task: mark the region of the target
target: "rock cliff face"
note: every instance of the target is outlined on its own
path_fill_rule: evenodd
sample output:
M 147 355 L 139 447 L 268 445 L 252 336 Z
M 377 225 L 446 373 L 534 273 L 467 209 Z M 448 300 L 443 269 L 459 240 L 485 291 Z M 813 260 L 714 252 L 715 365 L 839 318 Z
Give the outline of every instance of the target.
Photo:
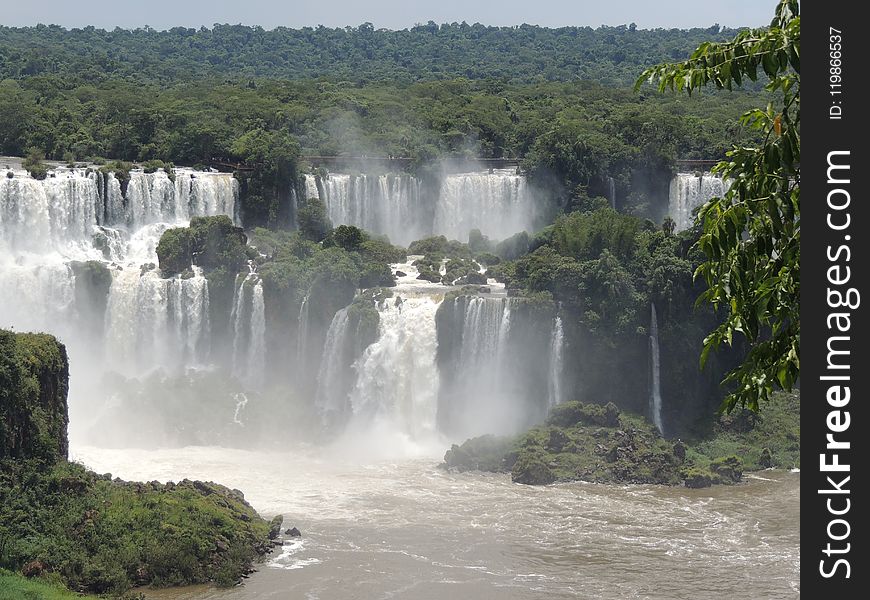
M 52 336 L 45 334 L 17 334 L 0 329 L 0 459 L 9 458 L 17 459 L 36 458 L 51 460 L 66 459 L 68 451 L 67 427 L 68 360 L 65 347 Z

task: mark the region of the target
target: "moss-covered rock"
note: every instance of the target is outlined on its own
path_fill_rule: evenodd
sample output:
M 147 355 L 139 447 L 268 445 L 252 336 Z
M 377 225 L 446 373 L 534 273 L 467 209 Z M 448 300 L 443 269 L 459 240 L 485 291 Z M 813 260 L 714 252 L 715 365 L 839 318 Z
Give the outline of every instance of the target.
M 588 425 L 597 425 L 607 427 L 617 427 L 619 423 L 620 410 L 612 402 L 603 406 L 596 404 L 586 404 L 576 401 L 569 401 L 556 406 L 551 410 L 546 423 L 561 427 L 570 427 L 581 424 Z
M 512 465 L 508 459 L 517 439 L 511 437 L 502 437 L 491 435 L 486 435 L 470 439 L 459 445 L 453 444 L 450 450 L 446 452 L 444 459 L 444 467 L 461 472 L 475 470 L 494 472 L 509 472 Z
M 544 485 L 556 481 L 556 476 L 549 466 L 547 454 L 534 450 L 528 450 L 520 453 L 511 470 L 511 479 L 516 483 L 532 485 Z
M 743 465 L 740 458 L 734 455 L 726 457 L 721 457 L 713 460 L 710 464 L 710 469 L 718 478 L 720 483 L 730 484 L 740 482 L 743 474 Z
M 52 336 L 44 334 L 16 334 L 0 329 L 0 458 L 25 459 L 33 458 L 52 461 L 66 458 L 68 449 L 67 424 L 68 361 L 65 347 Z

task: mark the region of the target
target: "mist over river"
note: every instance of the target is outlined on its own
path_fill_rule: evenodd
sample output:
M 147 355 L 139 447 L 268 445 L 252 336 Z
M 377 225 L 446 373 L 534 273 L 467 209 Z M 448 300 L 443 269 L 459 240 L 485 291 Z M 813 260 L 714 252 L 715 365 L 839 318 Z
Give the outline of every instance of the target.
M 285 540 L 243 585 L 230 589 L 200 587 L 146 591 L 146 598 L 181 600 L 408 598 L 418 599 L 559 598 L 626 599 L 795 598 L 800 596 L 799 547 L 800 473 L 769 471 L 748 475 L 743 484 L 695 490 L 678 487 L 636 485 L 620 486 L 575 483 L 535 487 L 512 483 L 509 475 L 446 472 L 437 467 L 442 449 L 390 439 L 391 454 L 361 452 L 357 439 L 327 449 L 289 446 L 283 451 L 248 451 L 214 447 L 193 447 L 155 450 L 111 449 L 72 445 L 72 458 L 95 470 L 130 480 L 178 481 L 183 478 L 213 480 L 244 491 L 248 501 L 265 517 L 284 514 L 284 527 L 298 526 L 304 536 Z

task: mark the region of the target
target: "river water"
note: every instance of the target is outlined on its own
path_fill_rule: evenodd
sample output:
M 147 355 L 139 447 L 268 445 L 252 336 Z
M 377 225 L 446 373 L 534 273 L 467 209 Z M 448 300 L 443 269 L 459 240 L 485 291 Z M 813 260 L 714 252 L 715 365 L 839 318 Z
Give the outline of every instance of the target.
M 149 600 L 350 599 L 574 599 L 771 599 L 799 597 L 799 473 L 768 471 L 749 476 L 744 484 L 700 490 L 654 486 L 619 486 L 576 483 L 534 487 L 511 483 L 509 475 L 471 473 L 453 474 L 437 469 L 440 451 L 406 443 L 402 459 L 354 452 L 353 445 L 326 450 L 301 447 L 281 452 L 249 451 L 212 447 L 152 450 L 73 448 L 73 458 L 98 471 L 133 480 L 176 481 L 185 477 L 216 481 L 244 491 L 249 502 L 266 518 L 283 513 L 285 527 L 298 526 L 304 537 L 286 541 L 243 585 L 226 590 L 206 586 L 145 592 Z

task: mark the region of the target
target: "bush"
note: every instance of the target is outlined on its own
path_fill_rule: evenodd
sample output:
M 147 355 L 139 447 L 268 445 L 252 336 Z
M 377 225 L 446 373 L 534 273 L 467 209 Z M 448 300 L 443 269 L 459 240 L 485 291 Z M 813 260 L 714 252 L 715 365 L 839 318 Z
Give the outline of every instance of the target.
M 325 203 L 321 200 L 317 198 L 311 198 L 298 210 L 297 217 L 299 225 L 299 230 L 304 238 L 315 242 L 319 242 L 325 239 L 332 229 L 332 225 L 329 219 Z
M 192 252 L 192 236 L 189 228 L 172 228 L 165 231 L 161 237 L 156 249 L 160 268 L 165 278 L 182 272 L 192 266 L 193 257 Z

